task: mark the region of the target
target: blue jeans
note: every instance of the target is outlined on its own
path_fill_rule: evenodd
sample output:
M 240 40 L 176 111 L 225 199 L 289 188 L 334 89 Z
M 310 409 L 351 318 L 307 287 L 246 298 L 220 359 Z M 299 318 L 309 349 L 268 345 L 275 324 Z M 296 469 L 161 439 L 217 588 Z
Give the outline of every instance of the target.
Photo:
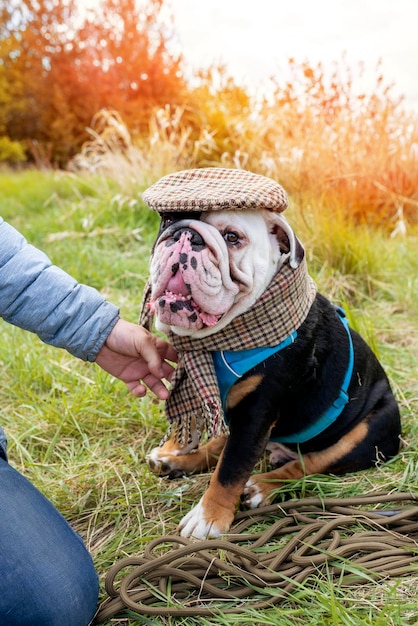
M 97 606 L 98 592 L 98 581 L 91 557 L 80 538 L 50 502 L 26 479 L 7 463 L 4 447 L 0 444 L 0 624 L 6 626 L 87 626 L 93 618 Z

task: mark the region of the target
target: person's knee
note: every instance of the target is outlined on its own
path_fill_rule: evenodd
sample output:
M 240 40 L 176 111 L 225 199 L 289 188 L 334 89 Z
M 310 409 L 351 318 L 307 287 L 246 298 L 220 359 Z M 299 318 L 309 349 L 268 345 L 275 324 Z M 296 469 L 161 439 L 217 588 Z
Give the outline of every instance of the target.
M 5 614 L 0 607 L 0 624 L 7 617 L 7 626 L 87 626 L 92 620 L 97 608 L 99 588 L 97 575 L 90 556 L 86 550 L 84 558 L 75 560 L 63 571 L 61 567 L 59 571 L 52 566 L 50 571 L 42 573 L 37 572 L 36 586 L 31 585 L 21 591 L 20 602 L 6 608 Z
M 0 458 L 0 562 L 1 566 L 0 587 L 0 623 L 9 626 L 86 626 L 93 618 L 97 606 L 98 594 L 98 580 L 91 556 L 79 536 L 51 503 L 32 485 Z
M 30 626 L 86 626 L 91 623 L 97 608 L 99 588 L 97 575 L 92 563 L 72 571 L 71 576 L 63 575 L 56 584 L 51 584 L 44 595 L 40 589 L 43 602 L 36 622 L 31 618 Z

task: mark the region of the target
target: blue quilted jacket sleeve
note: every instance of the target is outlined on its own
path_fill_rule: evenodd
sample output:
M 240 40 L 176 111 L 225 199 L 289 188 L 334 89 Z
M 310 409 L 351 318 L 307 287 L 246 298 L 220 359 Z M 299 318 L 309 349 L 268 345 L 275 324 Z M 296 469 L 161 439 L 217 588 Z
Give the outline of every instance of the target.
M 30 245 L 22 235 L 0 217 L 0 317 L 12 324 L 37 334 L 41 340 L 54 346 L 64 348 L 76 357 L 88 361 L 94 361 L 100 349 L 119 318 L 119 310 L 112 304 L 108 302 L 93 288 L 80 284 L 76 280 L 52 263 L 46 255 L 36 248 Z

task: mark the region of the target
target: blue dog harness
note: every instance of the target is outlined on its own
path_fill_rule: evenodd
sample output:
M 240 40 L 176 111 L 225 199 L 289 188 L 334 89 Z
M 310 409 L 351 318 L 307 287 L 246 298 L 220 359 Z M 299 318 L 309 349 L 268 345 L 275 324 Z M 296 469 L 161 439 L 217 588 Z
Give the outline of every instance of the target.
M 212 352 L 215 370 L 218 382 L 224 412 L 226 415 L 226 398 L 229 391 L 233 384 L 237 382 L 244 374 L 274 354 L 289 346 L 296 340 L 297 332 L 295 331 L 278 345 L 273 347 L 260 347 L 239 351 L 222 350 Z
M 256 348 L 240 351 L 212 351 L 213 360 L 221 397 L 223 409 L 226 415 L 226 397 L 231 387 L 247 372 L 271 356 L 292 344 L 297 338 L 296 330 L 277 346 L 272 347 Z M 354 349 L 347 318 L 342 308 L 336 306 L 336 310 L 347 333 L 349 344 L 349 361 L 342 385 L 338 396 L 328 409 L 314 423 L 298 433 L 270 439 L 275 442 L 285 443 L 303 443 L 317 436 L 334 423 L 342 412 L 349 400 L 348 389 L 352 376 L 354 365 Z

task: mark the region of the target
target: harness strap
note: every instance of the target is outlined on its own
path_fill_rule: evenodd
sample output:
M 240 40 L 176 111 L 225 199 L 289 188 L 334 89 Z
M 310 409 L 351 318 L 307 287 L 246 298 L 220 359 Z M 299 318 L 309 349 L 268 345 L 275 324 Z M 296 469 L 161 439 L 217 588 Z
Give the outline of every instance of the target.
M 349 345 L 349 360 L 347 368 L 339 394 L 331 405 L 315 422 L 305 429 L 295 434 L 276 438 L 271 440 L 283 443 L 303 443 L 317 436 L 327 429 L 331 425 L 336 421 L 349 401 L 348 389 L 352 377 L 354 365 L 354 349 L 347 318 L 344 310 L 340 307 L 336 307 L 336 311 L 339 316 L 347 334 Z
M 257 348 L 241 351 L 214 351 L 212 354 L 223 406 L 225 412 L 226 397 L 232 385 L 251 369 L 269 357 L 292 344 L 297 339 L 297 332 L 294 332 L 276 347 Z M 271 441 L 283 443 L 303 443 L 319 435 L 336 421 L 349 401 L 348 390 L 354 367 L 354 349 L 347 318 L 344 310 L 340 307 L 336 307 L 336 311 L 347 333 L 349 345 L 349 359 L 347 368 L 338 396 L 327 410 L 312 424 L 305 429 L 294 434 L 272 438 Z
M 224 412 L 226 415 L 226 397 L 231 387 L 235 383 L 247 372 L 264 361 L 271 356 L 292 344 L 297 339 L 297 332 L 295 331 L 276 346 L 270 347 L 260 347 L 239 351 L 225 350 L 213 351 L 212 355 Z

